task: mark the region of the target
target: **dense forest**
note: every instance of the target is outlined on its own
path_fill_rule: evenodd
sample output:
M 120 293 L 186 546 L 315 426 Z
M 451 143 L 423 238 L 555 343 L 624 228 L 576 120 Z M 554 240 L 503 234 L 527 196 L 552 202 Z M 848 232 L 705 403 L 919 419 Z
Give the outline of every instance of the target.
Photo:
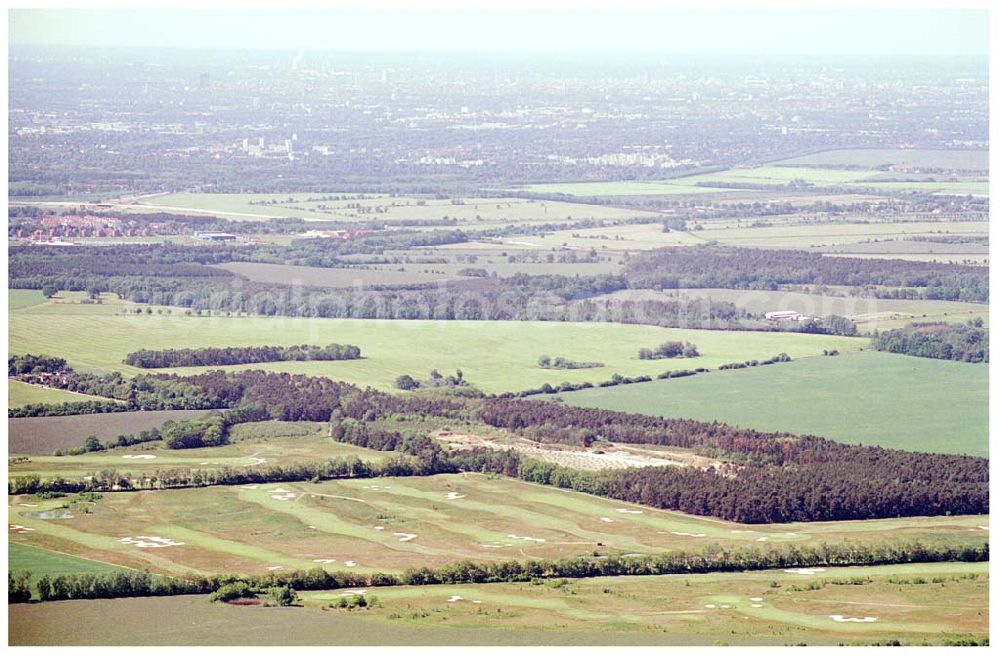
M 324 361 L 360 359 L 361 350 L 355 345 L 342 345 L 333 343 L 323 347 L 316 345 L 308 345 L 245 347 L 215 347 L 156 350 L 141 350 L 128 354 L 124 360 L 125 364 L 142 368 L 161 368 L 195 366 L 211 366 L 244 364 L 268 362 L 318 360 Z
M 787 284 L 872 286 L 898 289 L 876 291 L 877 295 L 896 298 L 946 299 L 986 303 L 989 297 L 988 268 L 886 259 L 834 258 L 804 251 L 756 249 L 715 246 L 690 248 L 667 248 L 641 253 L 631 258 L 626 265 L 626 275 L 630 287 L 660 289 L 691 288 L 715 288 L 772 290 Z
M 989 361 L 989 340 L 988 331 L 983 325 L 982 319 L 978 319 L 965 323 L 950 324 L 942 322 L 912 323 L 903 328 L 884 331 L 875 334 L 871 342 L 876 350 L 929 358 L 977 363 Z

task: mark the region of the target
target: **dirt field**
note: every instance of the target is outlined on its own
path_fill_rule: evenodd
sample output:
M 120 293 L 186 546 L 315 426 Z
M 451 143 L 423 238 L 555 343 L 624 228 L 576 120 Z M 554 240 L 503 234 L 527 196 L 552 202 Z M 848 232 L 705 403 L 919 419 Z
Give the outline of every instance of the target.
M 8 418 L 8 454 L 51 455 L 54 450 L 80 447 L 87 436 L 94 435 L 103 440 L 113 439 L 122 434 L 133 434 L 143 430 L 161 426 L 168 420 L 176 421 L 206 415 L 206 410 L 180 410 L 176 411 L 148 411 L 26 418 Z

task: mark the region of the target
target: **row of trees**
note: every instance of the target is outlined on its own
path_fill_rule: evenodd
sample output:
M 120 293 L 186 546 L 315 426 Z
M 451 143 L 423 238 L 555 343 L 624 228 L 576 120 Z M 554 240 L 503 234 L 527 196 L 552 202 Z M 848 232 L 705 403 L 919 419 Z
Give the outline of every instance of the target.
M 332 343 L 323 347 L 316 345 L 307 345 L 244 347 L 215 347 L 154 350 L 140 350 L 128 354 L 124 360 L 125 364 L 143 368 L 164 368 L 175 367 L 232 365 L 268 362 L 318 360 L 326 361 L 335 360 L 348 360 L 361 358 L 361 351 L 357 346 Z
M 626 265 L 626 276 L 630 288 L 674 289 L 679 288 L 713 288 L 775 290 L 782 285 L 827 285 L 872 286 L 901 289 L 920 288 L 902 295 L 920 298 L 987 302 L 989 297 L 988 268 L 909 261 L 894 259 L 828 258 L 819 253 L 803 251 L 756 249 L 716 246 L 667 248 L 644 252 L 630 258 Z M 900 292 L 887 291 L 878 293 L 888 296 L 900 296 Z
M 978 363 L 989 361 L 989 340 L 988 331 L 983 325 L 982 319 L 977 318 L 966 323 L 949 324 L 944 322 L 924 323 L 912 323 L 902 328 L 877 333 L 873 336 L 872 345 L 877 350 L 930 358 Z
M 231 599 L 284 588 L 294 591 L 386 586 L 520 582 L 552 578 L 579 578 L 732 572 L 810 567 L 836 567 L 955 561 L 980 562 L 989 560 L 988 542 L 979 546 L 953 547 L 912 542 L 898 545 L 860 545 L 848 543 L 763 549 L 753 548 L 730 550 L 709 546 L 699 552 L 675 552 L 640 556 L 575 557 L 556 561 L 548 560 L 503 561 L 482 563 L 462 561 L 438 567 L 410 568 L 399 574 L 382 573 L 330 572 L 318 567 L 307 571 L 278 572 L 256 576 L 227 574 L 206 576 L 162 577 L 145 572 L 129 571 L 105 574 L 75 574 L 40 577 L 37 587 L 41 601 L 207 594 L 214 594 L 216 599 Z M 10 587 L 9 603 L 25 602 L 24 587 Z M 27 574 L 9 574 L 9 582 L 28 581 Z
M 537 363 L 539 367 L 543 369 L 583 369 L 603 367 L 604 363 L 585 361 L 575 361 L 559 356 L 552 358 L 547 355 L 539 356 Z

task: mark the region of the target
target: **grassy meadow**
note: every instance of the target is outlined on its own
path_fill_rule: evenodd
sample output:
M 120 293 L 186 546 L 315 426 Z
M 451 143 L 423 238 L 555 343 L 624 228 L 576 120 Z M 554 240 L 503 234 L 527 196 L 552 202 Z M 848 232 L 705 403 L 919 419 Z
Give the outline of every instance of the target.
M 101 400 L 106 398 L 63 390 L 47 388 L 9 379 L 8 384 L 8 408 L 14 408 L 27 405 L 44 403 L 57 404 L 67 402 L 75 402 Z
M 846 443 L 874 445 L 898 449 L 988 456 L 988 366 L 867 351 L 831 357 L 818 357 L 763 367 L 712 372 L 694 377 L 566 393 L 559 395 L 567 404 L 662 416 L 714 420 L 764 431 L 781 431 L 816 435 Z
M 792 645 L 870 644 L 897 641 L 905 645 L 987 638 L 988 565 L 944 563 L 903 566 L 835 568 L 809 575 L 771 571 L 740 573 L 554 580 L 542 583 L 460 585 L 366 589 L 366 596 L 378 598 L 375 606 L 353 612 L 325 608 L 355 591 L 304 591 L 303 608 L 241 607 L 209 603 L 206 596 L 62 602 L 11 606 L 11 645 L 65 644 L 69 635 L 73 644 L 188 645 L 318 645 L 525 645 Z M 171 620 L 150 624 L 144 620 L 151 617 Z M 854 623 L 846 618 L 873 619 Z
M 442 565 L 465 559 L 476 561 L 552 559 L 584 555 L 654 554 L 672 550 L 699 550 L 711 544 L 739 548 L 818 544 L 851 541 L 869 544 L 902 543 L 914 540 L 956 546 L 977 544 L 986 538 L 987 516 L 939 517 L 761 525 L 746 525 L 655 509 L 502 477 L 459 474 L 422 477 L 363 479 L 166 490 L 136 493 L 106 493 L 93 503 L 75 495 L 50 501 L 27 495 L 9 496 L 9 521 L 25 528 L 10 533 L 9 540 L 23 545 L 52 550 L 123 567 L 144 568 L 159 574 L 226 572 L 254 574 L 320 567 L 332 570 L 398 572 L 410 567 Z M 152 547 L 122 543 L 122 538 L 155 535 L 171 543 Z
M 370 462 L 384 461 L 389 454 L 333 441 L 328 437 L 328 427 L 325 423 L 268 421 L 234 426 L 230 436 L 230 444 L 216 447 L 177 450 L 165 448 L 162 442 L 157 441 L 120 448 L 74 455 L 30 454 L 27 460 L 9 463 L 8 472 L 10 477 L 34 475 L 46 480 L 62 477 L 77 480 L 88 474 L 108 469 L 137 476 L 143 474 L 155 475 L 166 470 L 217 470 L 223 468 L 246 468 L 258 466 L 282 466 L 300 463 L 313 463 L 339 457 L 357 457 Z M 79 447 L 84 441 L 80 437 L 70 446 Z M 110 418 L 105 414 L 97 418 Z
M 713 368 L 727 362 L 769 358 L 783 351 L 796 358 L 819 354 L 824 349 L 855 350 L 865 345 L 864 339 L 817 335 L 671 329 L 650 326 L 601 323 L 401 320 L 360 320 L 275 317 L 188 317 L 175 307 L 170 315 L 129 315 L 118 305 L 48 304 L 12 312 L 9 321 L 9 346 L 11 353 L 45 354 L 66 357 L 71 366 L 84 370 L 121 371 L 129 375 L 144 371 L 122 364 L 125 355 L 136 350 L 190 347 L 348 343 L 361 347 L 363 359 L 348 361 L 296 361 L 238 366 L 223 369 L 266 369 L 315 375 L 391 390 L 396 377 L 405 373 L 423 379 L 435 368 L 445 373 L 462 368 L 466 379 L 485 392 L 516 391 L 551 383 L 609 380 L 615 372 L 626 376 L 655 375 L 663 371 L 700 367 Z M 671 340 L 686 340 L 695 343 L 703 356 L 691 359 L 639 361 L 637 350 Z M 604 363 L 606 367 L 581 370 L 548 370 L 537 367 L 537 358 L 542 354 Z M 181 368 L 157 371 L 194 372 L 218 368 Z
M 182 193 L 151 197 L 135 205 L 135 209 L 170 209 L 178 211 L 196 211 L 216 214 L 232 220 L 254 220 L 283 217 L 295 217 L 310 220 L 339 222 L 429 220 L 455 219 L 464 224 L 488 226 L 517 222 L 551 222 L 590 219 L 616 220 L 640 216 L 656 216 L 649 212 L 626 210 L 598 205 L 504 197 L 440 199 L 427 197 L 374 195 L 376 198 L 347 198 L 343 200 L 308 200 L 334 195 L 353 195 L 333 192 L 301 194 L 226 194 Z

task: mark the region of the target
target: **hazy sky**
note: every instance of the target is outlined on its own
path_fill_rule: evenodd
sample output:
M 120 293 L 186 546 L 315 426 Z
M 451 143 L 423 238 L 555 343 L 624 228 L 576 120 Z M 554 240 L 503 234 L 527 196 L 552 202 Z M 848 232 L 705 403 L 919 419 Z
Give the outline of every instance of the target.
M 655 52 L 741 54 L 988 55 L 988 12 L 984 10 L 790 10 L 614 11 L 417 11 L 315 10 L 268 11 L 110 10 L 12 10 L 9 15 L 10 44 L 77 45 L 203 48 L 320 49 L 351 51 L 432 51 L 479 52 L 528 51 Z

